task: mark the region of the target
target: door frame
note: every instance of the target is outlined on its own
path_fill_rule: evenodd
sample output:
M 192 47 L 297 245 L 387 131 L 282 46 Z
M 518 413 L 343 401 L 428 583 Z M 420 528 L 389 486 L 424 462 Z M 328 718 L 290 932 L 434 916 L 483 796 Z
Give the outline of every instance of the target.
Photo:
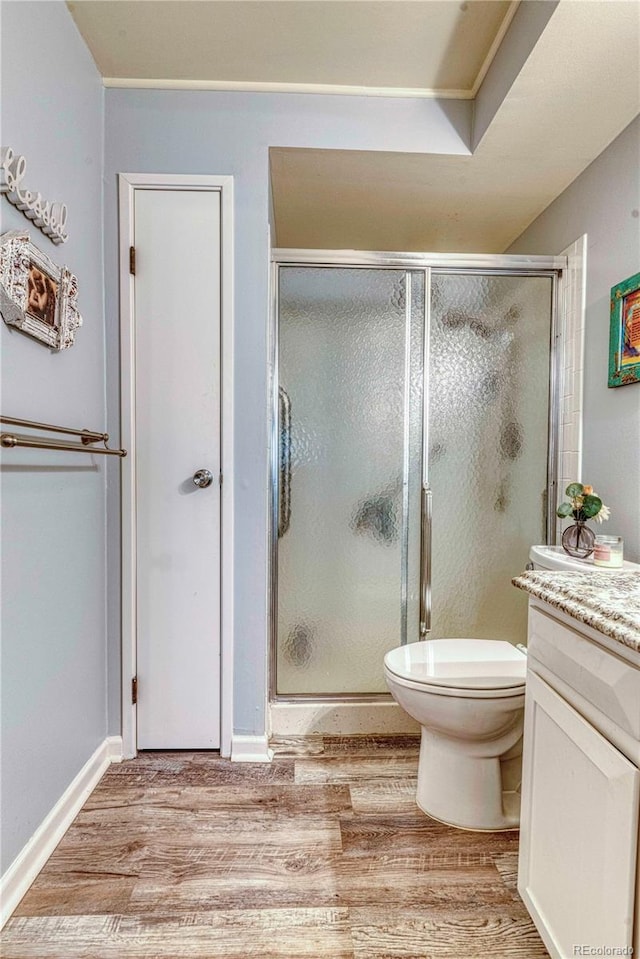
M 134 203 L 136 190 L 169 190 L 212 191 L 220 193 L 221 209 L 220 245 L 221 254 L 220 353 L 221 370 L 220 385 L 220 469 L 222 474 L 220 532 L 220 668 L 221 756 L 230 757 L 233 726 L 234 580 L 234 463 L 233 446 L 234 409 L 233 373 L 234 367 L 233 176 L 121 173 L 118 177 L 119 207 L 120 347 L 120 411 L 122 444 L 130 453 L 123 461 L 121 481 L 122 639 L 122 676 L 121 695 L 123 758 L 134 758 L 137 753 L 137 707 L 132 701 L 132 681 L 137 669 L 137 610 L 136 567 L 137 553 L 135 387 L 134 278 L 130 273 L 129 250 L 134 244 Z

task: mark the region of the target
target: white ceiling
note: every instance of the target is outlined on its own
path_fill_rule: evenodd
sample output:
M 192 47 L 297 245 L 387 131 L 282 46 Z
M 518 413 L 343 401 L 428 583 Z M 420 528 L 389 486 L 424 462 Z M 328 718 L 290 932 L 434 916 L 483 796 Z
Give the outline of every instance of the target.
M 468 156 L 290 149 L 271 144 L 271 170 L 277 246 L 408 251 L 502 252 L 640 112 L 640 0 L 560 0 L 532 49 L 526 52 L 513 79 L 505 73 L 501 100 L 478 146 Z M 107 85 L 352 93 L 393 96 L 453 96 L 473 99 L 495 56 L 491 78 L 506 60 L 519 12 L 517 2 L 474 0 L 190 0 L 72 0 L 69 7 Z
M 120 85 L 124 81 L 234 89 L 266 89 L 278 85 L 305 91 L 363 89 L 398 95 L 432 95 L 467 98 L 474 95 L 518 4 L 509 0 L 357 0 L 174 0 L 74 0 L 67 4 L 107 85 Z

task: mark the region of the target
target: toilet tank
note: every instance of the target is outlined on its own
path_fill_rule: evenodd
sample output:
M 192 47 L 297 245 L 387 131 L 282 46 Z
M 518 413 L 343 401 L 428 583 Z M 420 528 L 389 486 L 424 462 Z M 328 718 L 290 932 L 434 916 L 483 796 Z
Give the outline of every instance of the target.
M 565 552 L 562 546 L 555 546 L 537 545 L 531 547 L 529 557 L 533 569 L 558 570 L 573 570 L 577 571 L 594 570 L 599 570 L 603 567 L 596 567 L 591 558 L 581 559 L 571 556 Z M 631 571 L 640 571 L 640 565 L 625 561 L 622 568 Z

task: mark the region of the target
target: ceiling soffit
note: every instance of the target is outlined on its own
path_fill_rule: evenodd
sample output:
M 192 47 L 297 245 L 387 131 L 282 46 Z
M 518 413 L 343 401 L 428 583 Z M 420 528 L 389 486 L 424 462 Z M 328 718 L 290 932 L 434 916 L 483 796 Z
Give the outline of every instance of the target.
M 503 100 L 473 156 L 282 149 L 271 150 L 271 175 L 277 247 L 454 252 L 503 252 L 558 195 L 632 122 L 640 110 L 640 3 L 594 1 L 560 3 L 541 36 Z

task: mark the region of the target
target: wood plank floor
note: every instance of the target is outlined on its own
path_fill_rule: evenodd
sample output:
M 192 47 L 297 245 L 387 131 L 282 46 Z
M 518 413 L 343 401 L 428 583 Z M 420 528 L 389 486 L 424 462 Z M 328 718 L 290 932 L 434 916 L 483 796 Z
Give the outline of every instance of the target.
M 465 832 L 448 827 L 425 816 L 414 803 L 419 742 L 409 737 L 322 737 L 274 742 L 276 756 L 272 764 L 233 764 L 211 753 L 147 753 L 109 769 L 2 933 L 2 959 L 264 959 L 547 959 L 548 955 L 516 891 L 517 834 Z

